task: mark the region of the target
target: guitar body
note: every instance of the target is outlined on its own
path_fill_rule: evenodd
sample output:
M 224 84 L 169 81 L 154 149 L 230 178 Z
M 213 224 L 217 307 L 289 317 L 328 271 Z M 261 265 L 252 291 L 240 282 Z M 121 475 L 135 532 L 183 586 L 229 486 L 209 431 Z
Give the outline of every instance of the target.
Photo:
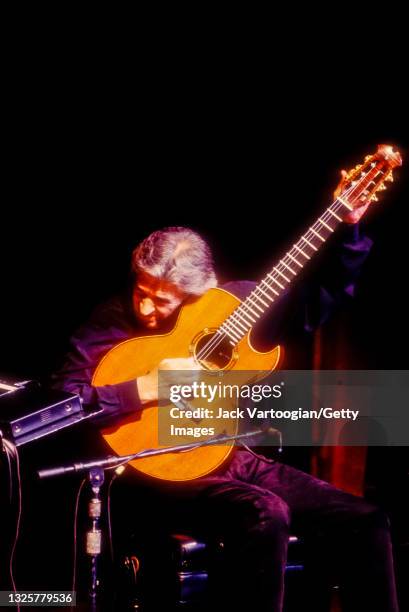
M 208 340 L 211 335 L 240 304 L 240 300 L 228 292 L 221 289 L 212 289 L 193 302 L 186 304 L 181 310 L 174 328 L 170 333 L 136 338 L 122 342 L 107 353 L 98 366 L 91 381 L 94 386 L 110 385 L 132 380 L 152 370 L 163 360 L 169 358 L 187 358 L 195 355 L 201 343 Z M 188 481 L 209 474 L 224 462 L 235 446 L 215 445 L 180 453 L 173 453 L 132 461 L 131 465 L 139 472 L 161 480 L 178 481 Z M 102 434 L 109 446 L 119 455 L 126 455 L 146 449 L 162 447 L 158 444 L 158 406 L 149 406 L 131 415 L 114 428 L 105 429 Z M 231 350 L 231 358 L 224 363 L 217 365 L 217 369 L 252 371 L 272 371 L 277 367 L 280 359 L 280 347 L 276 346 L 271 351 L 263 353 L 257 351 L 252 347 L 249 333 Z M 226 419 L 217 425 L 229 435 L 237 432 L 237 422 L 233 419 Z M 202 419 L 200 426 L 215 426 L 215 419 L 208 420 Z M 199 425 L 191 419 L 190 426 Z

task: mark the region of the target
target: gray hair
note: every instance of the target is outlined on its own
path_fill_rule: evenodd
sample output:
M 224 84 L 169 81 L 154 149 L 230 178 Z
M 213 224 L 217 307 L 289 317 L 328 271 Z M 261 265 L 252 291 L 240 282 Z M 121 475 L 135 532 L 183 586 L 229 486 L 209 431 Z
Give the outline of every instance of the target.
M 200 235 L 188 228 L 182 227 L 169 227 L 152 233 L 135 248 L 132 255 L 132 271 L 135 275 L 141 271 L 145 272 L 156 278 L 173 283 L 186 293 L 194 295 L 201 295 L 211 288 L 217 286 L 217 281 L 213 266 L 213 258 L 209 247 Z

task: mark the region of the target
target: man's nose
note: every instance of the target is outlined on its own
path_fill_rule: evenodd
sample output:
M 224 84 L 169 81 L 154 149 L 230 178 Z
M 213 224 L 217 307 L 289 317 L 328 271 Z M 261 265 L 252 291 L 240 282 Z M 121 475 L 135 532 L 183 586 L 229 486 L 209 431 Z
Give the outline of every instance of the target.
M 143 316 L 148 316 L 154 312 L 155 310 L 155 306 L 153 302 L 150 298 L 144 298 L 140 303 L 140 311 Z

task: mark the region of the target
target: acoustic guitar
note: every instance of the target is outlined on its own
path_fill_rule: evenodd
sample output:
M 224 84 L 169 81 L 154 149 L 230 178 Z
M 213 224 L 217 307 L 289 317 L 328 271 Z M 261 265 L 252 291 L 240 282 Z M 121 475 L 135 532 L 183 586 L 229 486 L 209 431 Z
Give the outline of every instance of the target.
M 193 357 L 201 369 L 220 371 L 256 371 L 271 372 L 278 367 L 282 351 L 279 345 L 266 352 L 259 352 L 252 347 L 251 330 L 262 315 L 273 306 L 280 296 L 309 263 L 348 213 L 366 204 L 377 200 L 378 191 L 386 189 L 386 183 L 393 180 L 392 169 L 402 164 L 401 155 L 389 145 L 379 145 L 376 153 L 366 157 L 364 162 L 346 174 L 342 190 L 331 204 L 287 251 L 243 301 L 226 291 L 217 288 L 207 291 L 204 295 L 182 307 L 175 325 L 170 333 L 135 338 L 122 342 L 107 353 L 96 369 L 91 383 L 95 386 L 111 385 L 134 379 L 152 370 L 164 359 Z M 189 481 L 211 473 L 227 459 L 235 446 L 225 444 L 201 447 L 188 452 L 166 454 L 133 461 L 131 465 L 141 473 L 157 479 L 172 481 Z M 102 430 L 103 438 L 116 454 L 125 455 L 161 446 L 158 441 L 158 406 L 148 406 L 127 418 L 118 426 Z M 225 434 L 235 434 L 238 423 L 230 419 L 219 424 Z M 197 420 L 192 420 L 190 425 L 197 426 Z

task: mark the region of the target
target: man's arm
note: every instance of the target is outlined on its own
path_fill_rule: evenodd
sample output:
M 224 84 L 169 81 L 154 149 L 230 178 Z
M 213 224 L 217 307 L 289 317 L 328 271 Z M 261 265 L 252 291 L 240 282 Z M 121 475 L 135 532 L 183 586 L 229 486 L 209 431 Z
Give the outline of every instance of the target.
M 275 322 L 272 326 L 271 334 L 281 342 L 289 331 L 290 321 L 295 329 L 302 329 L 307 332 L 312 332 L 327 320 L 338 306 L 354 296 L 356 283 L 363 264 L 368 256 L 372 246 L 372 240 L 364 235 L 359 222 L 366 212 L 371 203 L 364 200 L 361 205 L 357 206 L 345 215 L 342 223 L 330 240 L 326 253 L 319 254 L 325 256 L 323 261 L 319 262 L 318 268 L 307 269 L 307 273 L 301 282 L 297 283 L 295 289 L 286 293 L 281 299 L 274 310 Z M 342 169 L 340 180 L 333 194 L 335 199 L 341 195 L 347 182 L 347 172 Z
M 75 332 L 70 341 L 70 347 L 62 366 L 52 377 L 53 386 L 66 391 L 80 394 L 85 406 L 90 408 L 95 407 L 103 408 L 103 412 L 90 420 L 101 427 L 113 425 L 123 417 L 143 408 L 147 404 L 158 402 L 158 369 L 175 371 L 179 371 L 178 380 L 182 385 L 185 380 L 181 371 L 186 370 L 186 383 L 191 382 L 190 370 L 196 370 L 198 366 L 192 358 L 164 359 L 148 373 L 135 379 L 121 383 L 96 387 L 91 384 L 94 372 L 104 355 L 116 345 L 137 335 L 136 329 L 129 324 L 129 315 L 121 300 L 115 299 L 96 308 L 89 321 Z M 143 359 L 143 355 L 138 355 L 139 359 Z
M 368 256 L 372 247 L 372 240 L 363 234 L 360 224 L 345 224 L 338 229 L 338 235 L 333 236 L 334 240 L 329 246 L 326 258 L 322 261 L 315 277 L 311 275 L 299 290 L 304 304 L 304 311 L 301 315 L 304 329 L 308 332 L 313 331 L 327 320 L 337 307 L 347 302 L 354 296 L 356 285 L 364 263 Z
M 62 366 L 52 377 L 53 386 L 68 392 L 80 394 L 85 406 L 90 408 L 95 407 L 103 407 L 103 412 L 92 420 L 97 424 L 102 427 L 112 424 L 122 416 L 140 409 L 142 405 L 135 380 L 127 381 L 122 383 L 97 387 L 92 386 L 91 382 L 95 369 L 104 355 L 117 344 L 129 338 L 127 331 L 120 323 L 122 312 L 118 301 L 113 301 L 96 309 L 88 322 L 76 331 L 71 338 L 69 348 Z
M 328 319 L 335 307 L 354 295 L 356 283 L 363 265 L 372 247 L 372 240 L 364 235 L 359 222 L 366 212 L 371 203 L 364 200 L 363 204 L 356 207 L 345 215 L 343 219 L 344 222 L 337 231 L 330 246 L 327 256 L 327 261 L 323 263 L 318 279 L 305 284 L 305 311 L 303 315 L 303 326 L 306 331 L 313 331 Z M 341 195 L 347 181 L 347 172 L 342 169 L 340 180 L 333 194 L 335 199 Z

